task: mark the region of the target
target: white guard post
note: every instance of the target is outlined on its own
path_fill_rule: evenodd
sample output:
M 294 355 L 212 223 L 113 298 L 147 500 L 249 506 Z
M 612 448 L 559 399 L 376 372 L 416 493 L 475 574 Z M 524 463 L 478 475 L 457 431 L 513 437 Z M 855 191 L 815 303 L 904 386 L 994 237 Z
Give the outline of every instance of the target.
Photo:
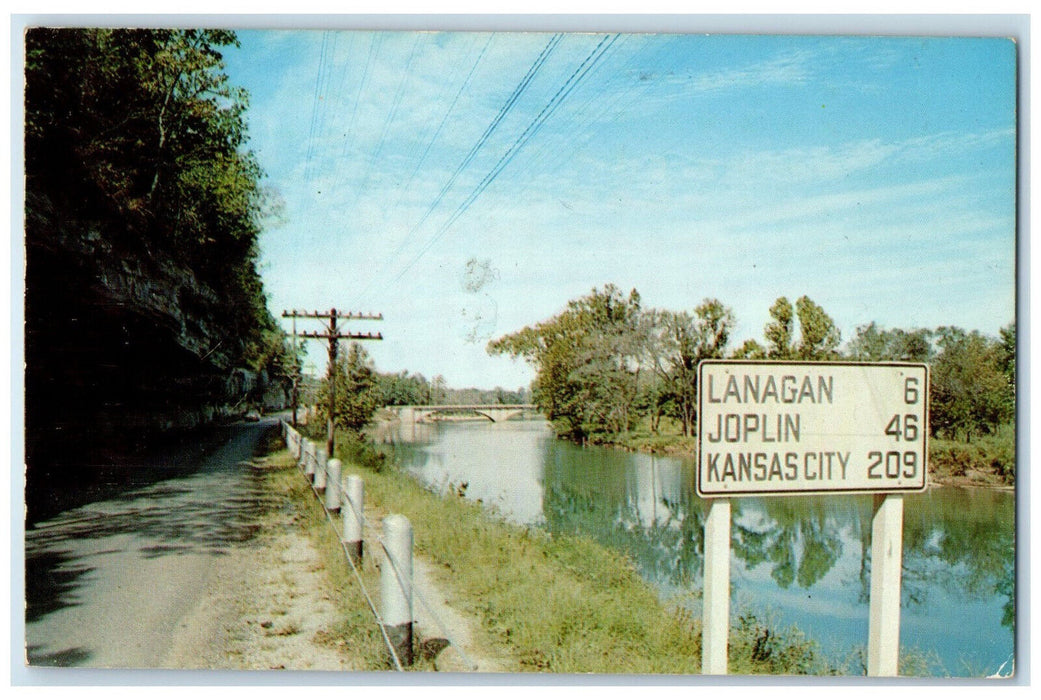
M 364 483 L 361 477 L 352 474 L 346 477 L 342 511 L 343 541 L 351 557 L 356 563 L 360 563 L 363 555 L 363 539 Z
M 384 558 L 381 568 L 381 582 L 382 620 L 385 631 L 403 665 L 411 665 L 413 660 L 413 601 L 412 597 L 413 575 L 412 549 L 413 545 L 413 532 L 409 520 L 401 514 L 390 514 L 383 519 Z
M 335 458 L 328 461 L 327 466 L 327 479 L 325 495 L 325 507 L 327 511 L 334 514 L 340 512 L 341 502 L 341 476 L 342 464 L 341 460 Z

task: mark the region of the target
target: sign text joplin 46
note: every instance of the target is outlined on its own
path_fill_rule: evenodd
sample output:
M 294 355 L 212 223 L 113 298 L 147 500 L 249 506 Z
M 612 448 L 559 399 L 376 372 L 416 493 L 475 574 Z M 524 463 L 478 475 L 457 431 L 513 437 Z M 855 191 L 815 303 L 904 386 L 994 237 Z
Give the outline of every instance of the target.
M 914 492 L 926 488 L 929 378 L 925 364 L 776 362 L 707 360 L 699 365 L 698 461 L 697 492 L 705 498 L 800 493 Z

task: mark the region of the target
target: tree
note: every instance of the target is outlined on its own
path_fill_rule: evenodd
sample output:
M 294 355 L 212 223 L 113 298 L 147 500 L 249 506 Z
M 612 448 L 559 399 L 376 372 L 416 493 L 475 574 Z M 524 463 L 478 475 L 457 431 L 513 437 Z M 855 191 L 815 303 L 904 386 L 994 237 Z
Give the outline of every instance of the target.
M 954 327 L 942 327 L 936 330 L 940 351 L 932 366 L 931 381 L 930 426 L 933 434 L 943 433 L 953 437 L 962 434 L 967 442 L 974 436 L 994 432 L 1001 423 L 1011 420 L 1014 414 L 1014 390 L 1009 384 L 1003 367 L 1004 353 L 1000 343 L 975 331 L 970 332 Z
M 837 350 L 840 340 L 840 333 L 834 322 L 820 306 L 804 295 L 797 300 L 794 308 L 785 296 L 779 297 L 770 308 L 769 312 L 773 320 L 764 326 L 764 335 L 767 342 L 766 359 L 818 361 L 838 358 Z M 798 342 L 794 341 L 797 318 L 800 335 Z M 753 345 L 746 349 L 749 353 L 757 351 Z
M 1014 321 L 1000 330 L 1000 334 L 1001 350 L 999 360 L 1000 366 L 1007 379 L 1011 392 L 1011 397 L 1014 403 L 1015 398 L 1016 382 L 1016 327 Z
M 421 405 L 430 403 L 431 388 L 429 383 L 421 374 L 411 375 L 406 370 L 396 374 L 380 374 L 379 379 L 384 405 Z
M 766 359 L 767 355 L 767 350 L 754 339 L 747 339 L 742 345 L 731 354 L 732 359 L 753 359 L 757 360 Z
M 246 353 L 251 358 L 250 369 L 265 379 L 267 384 L 278 384 L 288 400 L 294 381 L 298 382 L 306 349 L 303 345 L 295 347 L 282 329 L 273 325 L 263 329 L 255 346 L 248 347 Z
M 336 425 L 341 428 L 358 431 L 370 422 L 375 412 L 383 403 L 383 396 L 380 387 L 377 374 L 367 353 L 359 343 L 351 343 L 346 357 L 339 356 L 336 370 L 333 374 L 336 382 Z M 328 420 L 329 380 L 327 376 L 320 386 L 317 401 L 320 423 Z
M 856 327 L 855 336 L 848 342 L 847 355 L 850 359 L 875 362 L 880 361 L 929 362 L 932 357 L 932 331 L 924 329 L 905 330 L 901 329 L 887 330 L 878 326 L 875 322 Z
M 705 359 L 723 357 L 735 321 L 732 311 L 716 299 L 705 299 L 694 311 L 693 316 L 683 312 L 657 311 L 650 315 L 651 341 L 648 345 L 654 370 L 665 388 L 662 398 L 681 422 L 682 435 L 692 435 L 697 406 L 697 364 Z
M 430 386 L 430 401 L 434 404 L 444 404 L 447 400 L 447 383 L 444 377 L 439 374 L 432 379 Z
M 837 349 L 841 338 L 840 333 L 834 322 L 824 311 L 820 306 L 804 295 L 797 300 L 796 307 L 800 330 L 800 340 L 796 349 L 795 358 L 801 360 L 817 361 L 834 359 L 838 357 Z
M 769 311 L 770 315 L 774 320 L 766 325 L 764 329 L 764 335 L 767 342 L 767 359 L 791 359 L 793 355 L 792 341 L 794 330 L 794 316 L 793 309 L 787 298 L 782 296 L 775 300 Z
M 593 289 L 589 295 L 570 301 L 562 313 L 550 319 L 491 341 L 487 352 L 522 357 L 536 368 L 536 378 L 533 384 L 533 399 L 553 422 L 557 434 L 581 440 L 596 432 L 620 432 L 629 429 L 635 416 L 633 410 L 639 387 L 640 365 L 645 339 L 639 294 L 633 289 L 627 297 L 616 286 L 608 284 L 603 290 Z
M 579 300 L 577 304 L 569 305 L 576 315 L 579 327 L 585 329 L 576 348 L 575 363 L 570 375 L 578 387 L 578 401 L 585 406 L 583 432 L 587 434 L 598 432 L 620 433 L 629 430 L 635 417 L 632 410 L 638 391 L 640 367 L 639 358 L 643 355 L 644 331 L 639 294 L 633 289 L 627 298 L 613 285 L 607 285 L 602 293 L 594 289 L 592 294 Z

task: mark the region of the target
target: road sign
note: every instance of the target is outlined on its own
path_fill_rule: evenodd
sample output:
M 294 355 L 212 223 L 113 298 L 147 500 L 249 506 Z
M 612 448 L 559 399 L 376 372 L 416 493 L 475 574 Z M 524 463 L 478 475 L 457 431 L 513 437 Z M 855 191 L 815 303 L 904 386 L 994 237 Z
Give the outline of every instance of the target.
M 707 360 L 699 364 L 698 462 L 697 491 L 701 497 L 720 497 L 826 493 L 896 493 L 922 491 L 926 488 L 929 378 L 926 365 L 898 363 L 728 361 Z

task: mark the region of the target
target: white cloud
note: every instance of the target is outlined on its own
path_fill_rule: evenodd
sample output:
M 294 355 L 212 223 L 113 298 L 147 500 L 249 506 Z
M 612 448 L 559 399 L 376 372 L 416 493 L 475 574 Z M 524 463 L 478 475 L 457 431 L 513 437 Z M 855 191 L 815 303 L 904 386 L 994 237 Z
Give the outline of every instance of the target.
M 727 90 L 736 90 L 766 86 L 804 86 L 810 79 L 813 53 L 805 50 L 794 50 L 782 52 L 767 60 L 738 67 L 708 72 L 693 76 L 689 83 L 694 89 L 705 92 Z

